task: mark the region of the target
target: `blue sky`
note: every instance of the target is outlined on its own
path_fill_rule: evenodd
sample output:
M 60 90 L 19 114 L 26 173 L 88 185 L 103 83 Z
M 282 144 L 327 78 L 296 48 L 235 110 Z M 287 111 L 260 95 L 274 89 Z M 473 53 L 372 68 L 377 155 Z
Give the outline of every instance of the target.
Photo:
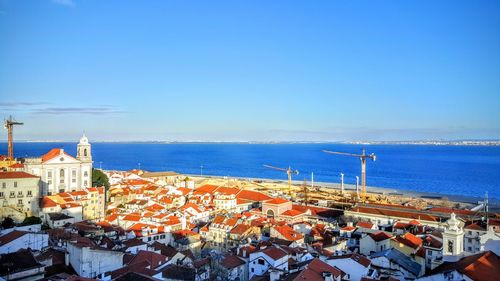
M 0 0 L 0 111 L 4 118 L 11 114 L 26 125 L 16 128 L 15 138 L 27 140 L 76 140 L 84 130 L 92 140 L 178 140 L 232 141 L 307 140 L 311 141 L 500 138 L 500 1 L 134 1 L 48 0 L 26 1 Z M 7 138 L 4 129 L 0 137 Z

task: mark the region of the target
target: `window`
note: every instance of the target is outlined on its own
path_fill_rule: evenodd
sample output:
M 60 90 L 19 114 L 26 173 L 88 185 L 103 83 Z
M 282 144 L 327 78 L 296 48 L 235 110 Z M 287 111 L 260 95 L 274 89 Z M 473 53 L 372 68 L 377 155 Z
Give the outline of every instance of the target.
M 453 253 L 454 244 L 452 240 L 449 240 L 448 243 L 448 253 Z
M 64 183 L 64 179 L 65 175 L 64 169 L 61 169 L 60 172 L 60 176 L 59 174 L 60 178 L 60 183 Z
M 17 185 L 17 181 L 14 182 L 14 187 L 15 187 L 19 186 Z
M 22 197 L 23 196 L 22 191 L 18 191 L 18 197 Z
M 32 191 L 30 190 L 28 191 L 27 192 L 27 196 L 31 197 L 32 195 Z
M 48 179 L 51 179 L 52 177 L 52 171 L 48 171 L 47 176 Z
M 85 187 L 88 186 L 88 181 L 86 180 L 85 179 L 84 184 Z
M 88 177 L 88 172 L 86 170 L 84 173 L 84 177 Z
M 2 188 L 6 188 L 6 183 L 4 182 L 2 182 Z
M 24 204 L 22 202 L 22 199 L 18 199 L 18 204 L 20 205 Z
M 258 264 L 263 265 L 265 264 L 265 261 L 263 259 L 259 259 L 258 262 Z
M 10 192 L 10 197 L 15 197 L 15 192 L 13 191 Z
M 0 198 L 3 198 L 4 197 L 4 193 L 2 192 L 0 192 Z
M 84 155 L 86 158 L 87 154 L 87 149 L 85 147 L 84 151 Z

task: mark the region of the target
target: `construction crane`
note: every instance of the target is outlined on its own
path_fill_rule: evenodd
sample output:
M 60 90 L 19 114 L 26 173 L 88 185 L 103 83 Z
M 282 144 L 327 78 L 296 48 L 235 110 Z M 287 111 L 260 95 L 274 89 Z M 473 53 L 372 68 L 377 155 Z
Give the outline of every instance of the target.
M 323 150 L 323 152 L 330 154 L 341 155 L 358 157 L 361 161 L 361 180 L 362 190 L 361 194 L 362 198 L 366 198 L 366 159 L 368 158 L 373 160 L 374 162 L 376 159 L 376 155 L 373 153 L 369 155 L 366 154 L 365 149 L 363 149 L 361 154 L 356 154 L 341 152 L 332 152 L 334 151 Z
M 9 119 L 4 121 L 4 126 L 6 130 L 7 128 L 8 134 L 8 161 L 12 161 L 14 159 L 13 154 L 13 129 L 14 125 L 23 125 L 23 123 L 14 121 L 13 120 L 11 115 Z
M 288 178 L 288 191 L 290 196 L 292 196 L 291 184 L 292 178 L 292 174 L 298 175 L 300 171 L 296 170 L 292 170 L 290 166 L 286 169 L 272 166 L 268 165 L 262 165 L 265 167 L 276 170 L 280 171 L 284 171 L 287 174 Z

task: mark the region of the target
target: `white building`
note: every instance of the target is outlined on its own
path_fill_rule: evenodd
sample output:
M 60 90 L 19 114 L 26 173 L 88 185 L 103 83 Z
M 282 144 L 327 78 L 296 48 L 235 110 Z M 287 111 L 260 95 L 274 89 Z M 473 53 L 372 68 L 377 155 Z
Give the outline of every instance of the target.
M 326 263 L 341 270 L 349 275 L 349 280 L 361 280 L 362 277 L 366 277 L 375 278 L 377 275 L 376 271 L 371 270 L 371 260 L 364 256 L 359 254 L 354 253 L 346 255 L 338 256 L 334 256 L 329 258 Z
M 249 280 L 255 276 L 259 276 L 263 275 L 271 268 L 284 272 L 288 271 L 288 263 L 289 255 L 283 250 L 277 247 L 269 247 L 261 251 L 257 252 L 251 253 L 249 259 Z
M 38 200 L 40 192 L 40 177 L 21 171 L 13 171 L 11 172 L 0 172 L 0 219 L 6 217 L 10 217 L 17 221 L 22 221 L 25 217 L 35 215 L 33 216 L 38 216 Z
M 29 248 L 33 250 L 39 251 L 48 246 L 48 234 L 30 232 L 26 231 L 14 230 L 4 235 L 0 236 L 0 254 L 11 253 L 16 252 L 20 249 L 27 249 Z
M 74 191 L 90 187 L 92 183 L 92 165 L 91 146 L 86 136 L 84 135 L 77 146 L 77 156 L 75 158 L 67 153 L 61 148 L 54 148 L 44 155 L 37 158 L 26 158 L 24 163 L 26 172 L 40 176 L 42 183 L 42 195 L 50 195 L 62 192 Z
M 80 276 L 90 278 L 94 278 L 97 276 L 106 272 L 115 270 L 123 266 L 123 252 L 113 251 L 99 248 L 87 242 L 82 240 L 75 243 L 68 243 L 67 248 L 69 256 L 69 262 L 75 271 Z

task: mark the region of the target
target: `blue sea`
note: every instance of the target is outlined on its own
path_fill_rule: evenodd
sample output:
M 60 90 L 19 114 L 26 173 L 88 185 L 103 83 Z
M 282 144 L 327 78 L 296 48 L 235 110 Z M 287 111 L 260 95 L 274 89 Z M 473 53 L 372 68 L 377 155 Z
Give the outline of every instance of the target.
M 375 162 L 368 160 L 367 169 L 367 185 L 415 191 L 481 197 L 488 191 L 490 197 L 500 199 L 500 147 L 488 146 L 443 146 L 421 145 L 366 145 L 334 144 L 237 144 L 225 143 L 221 144 L 177 143 L 172 144 L 150 143 L 92 143 L 92 150 L 95 167 L 112 170 L 126 170 L 140 168 L 151 171 L 173 170 L 180 173 L 240 177 L 265 178 L 285 180 L 286 174 L 264 167 L 264 164 L 285 168 L 289 166 L 301 172 L 294 180 L 309 180 L 313 172 L 315 182 L 340 182 L 340 173 L 345 173 L 345 183 L 355 184 L 355 176 L 360 174 L 360 162 L 358 158 L 322 153 L 322 149 L 345 152 L 361 153 L 362 148 L 366 148 L 367 153 L 374 153 L 378 156 Z M 72 155 L 76 155 L 76 143 L 16 143 L 14 148 L 16 157 L 39 156 L 56 147 L 63 148 Z M 3 143 L 0 149 L 0 154 L 6 154 L 7 145 Z

